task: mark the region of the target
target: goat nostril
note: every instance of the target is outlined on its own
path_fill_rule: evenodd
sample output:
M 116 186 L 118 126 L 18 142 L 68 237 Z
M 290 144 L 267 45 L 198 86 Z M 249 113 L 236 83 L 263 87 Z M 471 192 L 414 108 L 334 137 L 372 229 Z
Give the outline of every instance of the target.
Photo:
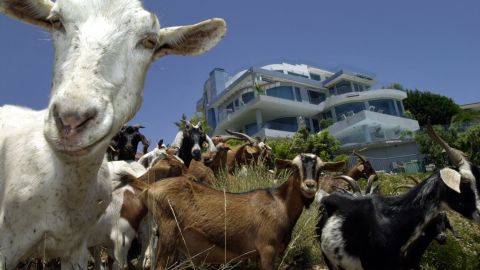
M 311 189 L 315 188 L 315 184 L 313 183 L 306 183 L 306 186 Z
M 53 105 L 53 115 L 56 124 L 59 131 L 65 135 L 69 135 L 73 131 L 78 131 L 85 126 L 94 119 L 95 119 L 98 113 L 96 109 L 89 109 L 82 113 L 74 111 L 70 112 L 61 112 L 58 105 Z

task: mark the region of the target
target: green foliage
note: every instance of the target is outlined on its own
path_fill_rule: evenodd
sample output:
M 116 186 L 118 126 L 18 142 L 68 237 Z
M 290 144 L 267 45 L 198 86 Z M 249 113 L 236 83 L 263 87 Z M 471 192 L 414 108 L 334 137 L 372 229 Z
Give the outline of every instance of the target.
M 206 120 L 205 122 L 205 117 L 202 113 L 202 115 L 195 114 L 190 118 L 189 122 L 194 125 L 198 124 L 200 121 L 202 129 L 207 133 L 212 129 L 208 126 Z M 183 122 L 187 121 L 187 116 L 184 114 L 182 114 L 181 120 L 174 123 L 178 128 L 180 130 L 184 130 L 185 126 L 185 123 Z
M 385 89 L 389 89 L 404 90 L 403 86 L 399 83 L 393 83 L 384 87 L 381 88 Z
M 403 113 L 403 117 L 410 118 L 410 119 L 414 119 L 415 116 L 408 110 L 405 110 L 404 115 Z
M 297 155 L 301 153 L 314 153 L 324 160 L 332 160 L 334 157 L 334 153 L 340 148 L 340 142 L 336 139 L 326 130 L 313 134 L 309 134 L 307 129 L 303 128 L 296 132 L 292 138 L 281 138 L 268 141 L 268 146 L 272 147 L 272 151 L 275 158 L 288 159 L 292 159 Z
M 469 111 L 461 110 L 461 111 L 452 117 L 451 122 L 450 124 L 455 127 L 460 128 L 464 125 L 467 124 L 479 123 L 480 121 L 480 112 L 476 111 Z
M 465 152 L 468 156 L 471 162 L 475 164 L 480 164 L 480 126 L 472 126 L 459 136 L 456 142 L 460 149 Z
M 457 125 L 451 125 L 449 129 L 445 129 L 440 126 L 432 126 L 438 135 L 444 139 L 449 145 L 463 151 L 468 157 L 470 161 L 476 164 L 480 164 L 480 126 L 475 125 L 471 126 Z M 417 131 L 415 137 L 416 141 L 420 147 L 420 152 L 427 155 L 428 159 L 428 162 L 434 163 L 438 167 L 442 167 L 448 164 L 447 163 L 441 147 L 429 137 L 427 133 L 423 131 Z
M 416 141 L 420 147 L 420 152 L 427 155 L 428 163 L 434 163 L 438 167 L 442 167 L 448 164 L 444 154 L 442 152 L 443 148 L 431 139 L 428 134 L 424 131 L 418 131 L 415 136 Z M 445 140 L 450 146 L 455 146 L 455 142 L 457 135 L 454 129 L 446 130 L 439 126 L 433 126 L 433 127 L 437 134 Z
M 324 119 L 320 120 L 319 125 L 320 125 L 320 129 L 322 129 L 322 130 L 327 128 L 333 124 L 334 123 L 333 119 L 329 118 L 328 119 Z
M 431 117 L 432 124 L 449 124 L 452 117 L 461 111 L 460 107 L 451 99 L 447 97 L 426 91 L 425 92 L 417 90 L 407 90 L 407 98 L 403 102 L 405 109 L 411 112 L 419 122 L 421 126 L 425 125 L 429 116 Z

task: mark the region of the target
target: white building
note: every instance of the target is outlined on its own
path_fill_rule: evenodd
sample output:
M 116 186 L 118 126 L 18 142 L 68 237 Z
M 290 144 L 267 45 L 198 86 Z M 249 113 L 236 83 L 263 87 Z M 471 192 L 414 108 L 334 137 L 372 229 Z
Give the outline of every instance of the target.
M 373 76 L 344 70 L 335 72 L 307 65 L 282 63 L 250 68 L 231 76 L 222 69 L 214 69 L 205 83 L 202 97 L 197 103 L 197 111 L 205 113 L 208 124 L 213 128 L 213 135 L 224 134 L 225 129 L 240 130 L 252 136 L 267 137 L 285 137 L 293 135 L 297 130 L 302 120 L 312 132 L 317 132 L 328 126 L 328 131 L 342 143 L 341 152 L 346 153 L 353 149 L 368 148 L 363 154 L 379 157 L 405 156 L 418 153 L 417 147 L 412 136 L 412 132 L 419 129 L 418 121 L 404 117 L 404 108 L 402 102 L 407 96 L 404 91 L 392 89 L 371 89 L 376 82 Z

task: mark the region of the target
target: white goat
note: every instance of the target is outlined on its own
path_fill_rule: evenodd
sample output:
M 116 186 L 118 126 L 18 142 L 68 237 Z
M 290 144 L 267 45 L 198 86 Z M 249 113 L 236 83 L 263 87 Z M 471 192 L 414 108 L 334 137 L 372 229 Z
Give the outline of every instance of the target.
M 0 0 L 0 12 L 51 31 L 55 54 L 52 88 L 48 108 L 40 112 L 13 106 L 0 107 L 0 227 L 0 269 L 13 269 L 19 261 L 31 256 L 61 257 L 62 269 L 86 269 L 88 256 L 86 235 L 105 210 L 111 199 L 110 169 L 104 164 L 103 157 L 110 141 L 123 124 L 132 118 L 141 105 L 145 75 L 150 63 L 162 56 L 170 54 L 191 55 L 203 53 L 214 46 L 222 37 L 226 29 L 224 20 L 213 19 L 193 25 L 161 29 L 157 17 L 143 9 L 140 0 L 58 0 L 54 2 L 47 0 Z
M 88 239 L 88 247 L 97 247 L 102 246 L 107 248 L 110 257 L 115 259 L 121 269 L 127 268 L 127 255 L 133 240 L 137 235 L 137 228 L 129 220 L 122 216 L 124 206 L 135 193 L 134 189 L 128 185 L 123 186 L 115 189 L 112 194 L 112 200 L 105 211 L 102 215 L 99 220 L 91 230 Z M 111 166 L 119 167 L 119 164 L 128 169 L 127 173 L 135 177 L 139 177 L 147 171 L 143 166 L 136 162 L 114 161 L 107 163 Z M 121 185 L 121 177 L 126 173 L 118 173 L 113 175 L 111 181 L 114 187 Z M 99 252 L 95 252 L 95 267 L 99 266 L 101 262 L 99 256 Z

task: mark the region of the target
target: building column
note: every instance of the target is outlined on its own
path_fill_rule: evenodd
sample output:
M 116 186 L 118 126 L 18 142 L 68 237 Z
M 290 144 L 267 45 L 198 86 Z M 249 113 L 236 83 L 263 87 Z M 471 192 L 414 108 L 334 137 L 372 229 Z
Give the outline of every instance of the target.
M 260 109 L 257 109 L 256 112 L 256 116 L 257 130 L 260 131 L 262 129 L 263 125 L 263 117 L 262 113 Z
M 331 113 L 333 120 L 334 124 L 336 122 L 338 122 L 337 116 L 336 114 L 335 107 L 331 107 Z
M 371 135 L 368 129 L 368 125 L 363 125 L 362 127 L 365 139 L 366 144 L 367 143 L 371 143 L 372 141 Z

